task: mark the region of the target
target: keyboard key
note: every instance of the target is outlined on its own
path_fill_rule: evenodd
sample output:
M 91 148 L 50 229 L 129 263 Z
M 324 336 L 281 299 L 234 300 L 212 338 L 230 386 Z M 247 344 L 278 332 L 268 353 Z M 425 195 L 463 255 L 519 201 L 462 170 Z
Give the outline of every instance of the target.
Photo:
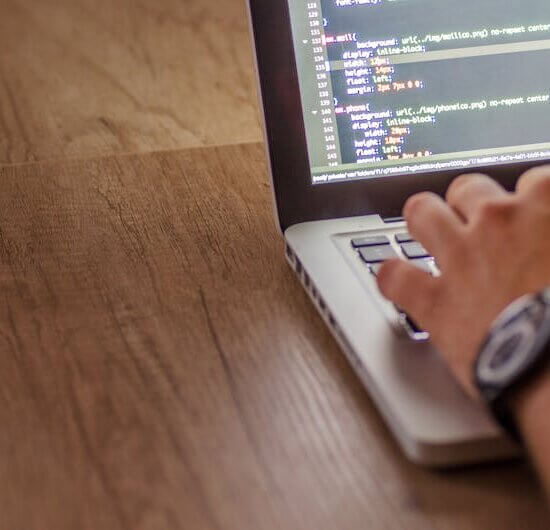
M 396 242 L 400 244 L 404 243 L 413 242 L 414 240 L 411 235 L 407 232 L 403 232 L 403 233 L 396 234 L 395 237 Z
M 411 260 L 411 264 L 412 264 L 425 272 L 426 272 L 433 275 L 433 270 L 431 266 L 433 262 L 433 260 L 429 259 L 414 259 L 416 260 Z
M 354 248 L 360 248 L 376 246 L 389 245 L 390 243 L 389 239 L 385 236 L 369 236 L 365 237 L 352 239 L 351 243 Z
M 398 257 L 397 254 L 389 244 L 385 246 L 378 246 L 362 248 L 359 249 L 359 253 L 361 257 L 365 263 L 370 264 L 380 263 L 384 261 Z
M 430 255 L 426 249 L 418 242 L 408 242 L 410 243 L 405 243 L 400 246 L 405 256 L 409 259 L 417 259 L 430 257 Z
M 376 277 L 377 277 L 381 267 L 382 267 L 382 263 L 378 263 L 374 264 L 370 264 L 369 268 L 372 274 Z

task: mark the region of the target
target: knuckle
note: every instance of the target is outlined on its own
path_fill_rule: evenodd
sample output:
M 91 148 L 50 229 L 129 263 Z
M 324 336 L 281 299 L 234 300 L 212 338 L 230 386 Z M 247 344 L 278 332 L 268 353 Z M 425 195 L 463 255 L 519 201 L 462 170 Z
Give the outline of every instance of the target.
M 542 179 L 546 178 L 550 178 L 550 165 L 544 165 L 542 166 L 535 167 L 528 170 L 521 175 L 518 181 L 518 185 L 532 180 L 533 179 L 542 178 Z
M 467 184 L 471 181 L 474 175 L 470 174 L 463 174 L 454 179 L 449 186 L 446 195 L 446 200 L 451 203 L 454 199 L 464 187 Z
M 489 225 L 493 223 L 497 223 L 500 224 L 508 221 L 512 219 L 515 211 L 515 204 L 508 200 L 488 200 L 481 203 L 478 209 L 477 216 L 480 223 Z
M 447 201 L 452 207 L 462 202 L 469 195 L 474 191 L 473 188 L 489 178 L 485 175 L 477 173 L 465 174 L 458 177 L 452 182 L 447 191 L 446 198 Z
M 550 171 L 548 174 L 535 180 L 532 184 L 532 191 L 534 195 L 547 197 L 550 196 Z
M 418 194 L 414 195 L 408 199 L 403 210 L 404 216 L 408 221 L 413 221 L 425 213 L 433 197 L 432 193 L 428 192 L 423 192 Z
M 540 167 L 531 169 L 522 175 L 518 181 L 516 188 L 520 195 L 524 195 L 530 198 L 532 197 L 546 201 L 550 199 L 550 165 Z

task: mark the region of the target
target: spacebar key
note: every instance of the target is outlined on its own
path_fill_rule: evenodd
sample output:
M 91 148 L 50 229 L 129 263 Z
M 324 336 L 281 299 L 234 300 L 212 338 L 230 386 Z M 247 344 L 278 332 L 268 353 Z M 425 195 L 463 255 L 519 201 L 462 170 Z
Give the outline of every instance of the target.
M 359 253 L 364 262 L 368 264 L 373 264 L 382 262 L 391 259 L 399 257 L 390 245 L 385 246 L 371 247 L 363 248 L 359 249 Z

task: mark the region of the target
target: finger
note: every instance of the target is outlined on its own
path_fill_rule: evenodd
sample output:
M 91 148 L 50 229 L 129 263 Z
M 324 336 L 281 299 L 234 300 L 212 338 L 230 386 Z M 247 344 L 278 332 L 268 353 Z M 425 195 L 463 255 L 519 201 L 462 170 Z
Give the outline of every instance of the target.
M 516 191 L 522 195 L 534 193 L 538 196 L 542 195 L 546 196 L 550 196 L 550 165 L 546 165 L 531 169 L 524 173 L 520 178 L 516 186 Z
M 409 231 L 413 237 L 417 240 L 440 262 L 444 261 L 444 251 L 450 242 L 458 237 L 463 225 L 461 218 L 436 194 L 426 192 L 412 196 L 405 205 L 403 213 L 404 217 L 407 222 Z
M 379 289 L 384 296 L 410 315 L 416 321 L 423 326 L 430 320 L 430 315 L 434 306 L 435 292 L 438 280 L 411 264 L 400 260 L 392 260 L 385 263 L 380 270 L 377 277 Z
M 446 199 L 448 203 L 465 221 L 469 221 L 479 209 L 482 204 L 490 200 L 505 198 L 508 194 L 498 183 L 486 175 L 478 174 L 460 176 L 452 182 L 447 192 Z

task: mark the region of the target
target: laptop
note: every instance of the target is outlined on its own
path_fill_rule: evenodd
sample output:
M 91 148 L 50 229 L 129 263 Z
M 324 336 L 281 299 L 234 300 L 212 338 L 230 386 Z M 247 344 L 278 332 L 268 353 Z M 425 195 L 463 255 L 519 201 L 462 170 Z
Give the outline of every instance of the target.
M 437 265 L 420 243 L 411 239 L 400 213 L 409 196 L 427 190 L 443 195 L 453 178 L 465 172 L 486 172 L 510 190 L 524 170 L 550 160 L 550 20 L 549 0 L 525 0 L 515 3 L 492 0 L 248 0 L 277 222 L 286 243 L 286 258 L 354 368 L 408 459 L 429 467 L 449 467 L 512 457 L 519 451 L 497 427 L 483 407 L 469 399 L 453 380 L 425 332 L 379 293 L 375 278 L 381 262 L 393 256 L 408 260 L 435 276 L 439 273 Z

